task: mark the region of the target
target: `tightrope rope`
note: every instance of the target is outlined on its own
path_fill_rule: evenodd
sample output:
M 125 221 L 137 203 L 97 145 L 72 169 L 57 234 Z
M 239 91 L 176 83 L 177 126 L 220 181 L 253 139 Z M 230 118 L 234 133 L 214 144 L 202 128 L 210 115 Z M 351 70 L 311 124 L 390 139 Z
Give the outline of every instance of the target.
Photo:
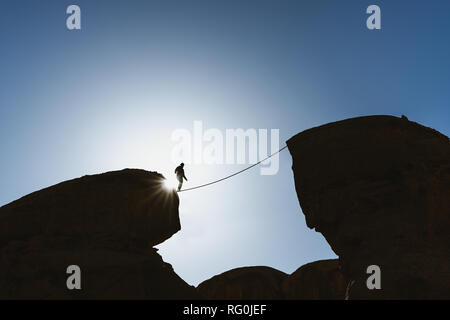
M 230 178 L 246 171 L 256 166 L 272 157 L 287 148 L 287 146 L 284 146 L 284 147 L 262 160 L 244 169 L 225 177 L 215 181 L 187 189 L 183 189 L 177 192 L 183 192 L 192 190 L 208 186 L 222 181 Z

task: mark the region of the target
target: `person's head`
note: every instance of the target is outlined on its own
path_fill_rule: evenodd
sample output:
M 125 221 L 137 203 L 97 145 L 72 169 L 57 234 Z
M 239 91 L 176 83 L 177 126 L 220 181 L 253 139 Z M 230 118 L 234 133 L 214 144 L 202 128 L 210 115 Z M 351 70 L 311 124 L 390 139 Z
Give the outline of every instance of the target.
M 184 163 L 181 163 L 180 166 L 183 167 L 184 167 Z

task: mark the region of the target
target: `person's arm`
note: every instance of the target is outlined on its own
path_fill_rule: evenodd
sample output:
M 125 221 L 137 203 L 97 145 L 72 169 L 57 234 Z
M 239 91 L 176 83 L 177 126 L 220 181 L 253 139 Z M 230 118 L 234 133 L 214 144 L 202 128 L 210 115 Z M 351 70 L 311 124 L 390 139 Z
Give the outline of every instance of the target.
M 187 182 L 188 180 L 184 174 L 183 175 L 184 178 Z

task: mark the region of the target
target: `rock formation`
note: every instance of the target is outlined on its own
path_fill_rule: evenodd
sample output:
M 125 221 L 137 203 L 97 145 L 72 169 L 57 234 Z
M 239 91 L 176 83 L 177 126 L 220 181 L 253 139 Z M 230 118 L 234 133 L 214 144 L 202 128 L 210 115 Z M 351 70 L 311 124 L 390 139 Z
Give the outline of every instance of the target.
M 157 173 L 130 169 L 74 179 L 33 193 L 0 208 L 0 299 L 293 299 L 450 299 L 450 158 L 450 143 L 447 137 L 434 130 L 409 121 L 406 117 L 372 116 L 345 120 L 306 130 L 286 141 L 292 156 L 296 192 L 308 226 L 323 234 L 340 260 L 317 261 L 303 266 L 290 275 L 268 267 L 246 267 L 231 270 L 205 281 L 195 289 L 178 277 L 170 265 L 164 262 L 153 247 L 169 238 L 180 229 L 178 210 L 179 199 L 176 192 L 165 191 L 162 185 L 165 177 Z M 67 290 L 67 268 L 70 264 L 80 266 L 82 275 L 82 290 Z M 372 265 L 380 266 L 381 273 L 381 289 L 369 290 L 366 284 L 367 268 Z
M 297 194 L 308 226 L 323 234 L 339 258 L 343 273 L 348 282 L 347 297 L 351 299 L 369 298 L 394 299 L 439 298 L 450 298 L 450 193 L 450 143 L 447 137 L 434 130 L 402 118 L 387 116 L 370 116 L 345 120 L 310 129 L 300 133 L 289 140 L 287 144 L 293 158 L 293 169 Z M 366 285 L 367 269 L 371 265 L 378 265 L 381 270 L 381 289 L 369 290 Z
M 344 300 L 346 288 L 346 282 L 340 269 L 339 262 L 337 259 L 331 259 L 329 260 L 322 260 L 309 263 L 299 268 L 285 279 L 282 284 L 283 295 L 285 299 L 294 300 Z
M 203 282 L 197 288 L 200 296 L 206 299 L 231 300 L 266 299 L 283 299 L 283 296 L 281 287 L 282 281 L 286 278 L 286 274 L 278 270 L 268 267 L 258 266 L 256 267 L 244 267 L 230 270 Z
M 131 299 L 197 298 L 196 290 L 177 276 L 170 265 L 164 262 L 152 247 L 167 239 L 180 229 L 178 210 L 179 199 L 175 192 L 164 191 L 162 187 L 164 176 L 154 172 L 127 169 L 67 181 L 31 194 L 0 208 L 0 298 L 5 299 L 116 299 L 120 298 Z M 68 290 L 66 284 L 67 277 L 66 270 L 69 265 L 77 265 L 81 268 L 82 280 L 82 290 Z
M 301 267 L 296 271 L 290 275 L 275 269 L 268 267 L 247 267 L 234 269 L 221 274 L 203 282 L 197 288 L 200 296 L 205 299 L 245 300 L 256 299 L 271 299 L 279 300 L 283 299 L 296 300 L 302 299 L 309 300 L 332 299 L 343 300 L 345 295 L 346 283 L 340 270 L 338 260 L 323 260 L 310 263 Z

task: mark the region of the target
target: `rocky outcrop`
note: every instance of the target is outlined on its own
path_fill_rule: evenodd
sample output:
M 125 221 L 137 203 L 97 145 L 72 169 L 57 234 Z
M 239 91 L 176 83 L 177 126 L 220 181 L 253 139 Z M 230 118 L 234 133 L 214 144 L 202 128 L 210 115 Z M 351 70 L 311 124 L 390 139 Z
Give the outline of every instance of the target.
M 297 194 L 308 226 L 323 234 L 339 258 L 343 273 L 348 281 L 348 298 L 412 299 L 417 298 L 450 298 L 450 186 L 450 143 L 447 137 L 434 130 L 409 121 L 405 117 L 399 118 L 388 116 L 371 116 L 345 120 L 306 130 L 290 139 L 287 144 L 293 158 L 293 169 Z M 366 285 L 367 269 L 371 265 L 378 265 L 381 270 L 381 290 L 369 290 Z
M 294 300 L 344 300 L 346 288 L 347 285 L 340 268 L 338 259 L 331 259 L 329 260 L 323 260 L 310 263 L 303 266 L 290 275 L 283 281 L 282 286 L 283 295 L 285 299 Z
M 0 208 L 0 299 L 44 299 L 48 298 L 69 299 L 73 298 L 94 299 L 112 298 L 138 299 L 193 298 L 197 297 L 195 290 L 176 275 L 171 266 L 163 261 L 152 247 L 167 239 L 180 229 L 178 210 L 179 199 L 175 192 L 165 191 L 162 187 L 164 177 L 159 173 L 127 169 L 98 175 L 87 176 L 62 183 L 31 194 Z M 81 268 L 82 280 L 82 290 L 68 290 L 66 286 L 68 265 L 77 265 Z
M 196 288 L 203 299 L 235 300 L 268 299 L 283 300 L 281 299 L 298 300 L 340 299 L 343 300 L 345 295 L 346 283 L 340 270 L 339 264 L 337 259 L 333 260 L 325 260 L 313 262 L 303 266 L 290 275 L 275 269 L 268 267 L 247 267 L 234 269 L 221 274 L 203 282 Z
M 286 278 L 286 274 L 278 270 L 268 267 L 257 266 L 259 267 L 246 267 L 234 269 L 223 273 L 201 283 L 197 288 L 200 295 L 203 299 L 234 300 L 265 299 L 283 299 L 282 289 L 281 288 L 282 281 Z

